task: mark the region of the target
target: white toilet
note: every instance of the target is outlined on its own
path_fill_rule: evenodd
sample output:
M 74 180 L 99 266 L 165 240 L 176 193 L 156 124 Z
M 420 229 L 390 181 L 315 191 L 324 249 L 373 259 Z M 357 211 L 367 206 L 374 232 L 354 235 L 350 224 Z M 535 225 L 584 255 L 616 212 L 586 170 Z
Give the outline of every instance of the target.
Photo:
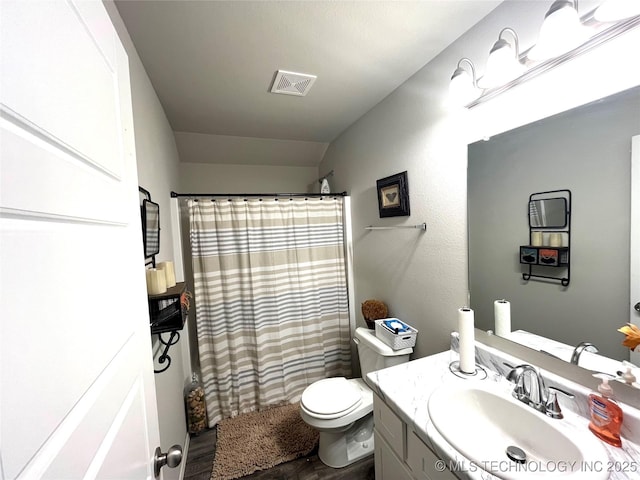
M 318 456 L 323 463 L 334 468 L 344 467 L 364 457 L 373 453 L 374 444 L 373 431 L 373 393 L 361 378 L 347 380 L 343 377 L 334 377 L 317 381 L 306 388 L 301 397 L 301 417 L 307 424 L 320 431 Z M 373 330 L 357 328 L 353 339 L 357 347 L 363 378 L 370 372 L 407 362 L 414 349 L 410 348 L 394 350 L 377 338 Z

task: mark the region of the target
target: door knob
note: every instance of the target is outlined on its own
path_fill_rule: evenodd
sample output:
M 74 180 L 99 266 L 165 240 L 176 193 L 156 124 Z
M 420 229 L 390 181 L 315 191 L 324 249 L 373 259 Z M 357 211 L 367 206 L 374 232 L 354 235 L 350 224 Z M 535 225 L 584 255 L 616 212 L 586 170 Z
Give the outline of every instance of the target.
M 174 468 L 178 466 L 181 462 L 183 454 L 181 445 L 175 445 L 170 447 L 167 453 L 162 453 L 160 447 L 157 447 L 155 451 L 154 462 L 154 474 L 156 478 L 159 476 L 161 468 L 166 465 L 170 468 Z
M 634 307 L 635 311 L 640 312 L 640 302 L 639 302 L 634 305 Z

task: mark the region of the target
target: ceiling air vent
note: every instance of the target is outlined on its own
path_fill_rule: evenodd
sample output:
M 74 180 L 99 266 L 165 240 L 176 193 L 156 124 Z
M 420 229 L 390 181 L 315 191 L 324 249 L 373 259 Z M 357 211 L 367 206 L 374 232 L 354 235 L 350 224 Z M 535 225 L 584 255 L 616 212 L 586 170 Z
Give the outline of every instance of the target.
M 305 96 L 315 81 L 318 76 L 292 72 L 282 70 L 278 70 L 271 88 L 271 93 L 301 96 Z

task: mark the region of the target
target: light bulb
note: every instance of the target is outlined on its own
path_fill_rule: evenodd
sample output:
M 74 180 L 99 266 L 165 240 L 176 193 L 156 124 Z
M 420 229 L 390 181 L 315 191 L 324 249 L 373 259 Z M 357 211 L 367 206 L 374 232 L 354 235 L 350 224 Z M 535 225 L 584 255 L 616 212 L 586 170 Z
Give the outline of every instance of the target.
M 566 0 L 558 0 L 552 4 L 546 15 L 543 23 L 541 27 L 538 41 L 528 54 L 528 58 L 534 60 L 543 60 L 559 56 L 575 48 L 584 42 L 587 38 L 587 31 L 582 25 L 577 11 L 571 2 Z
M 479 96 L 480 92 L 474 85 L 471 75 L 465 69 L 458 68 L 452 77 L 449 88 L 450 99 L 457 105 L 466 105 Z
M 497 40 L 490 51 L 484 76 L 478 81 L 478 85 L 482 88 L 491 88 L 503 85 L 516 78 L 522 74 L 525 69 L 524 65 L 520 63 L 519 58 L 518 36 L 514 30 L 508 27 L 501 30 Z M 508 32 L 513 36 L 513 45 L 501 37 Z
M 524 66 L 516 58 L 516 54 L 512 47 L 505 40 L 499 40 L 505 44 L 494 50 L 493 50 L 487 61 L 486 71 L 484 76 L 480 79 L 478 83 L 481 88 L 491 88 L 505 84 L 522 74 L 524 70 Z
M 636 0 L 607 0 L 597 8 L 594 14 L 595 19 L 601 22 L 612 22 L 628 18 L 633 16 L 640 15 L 640 1 Z
M 467 58 L 463 58 L 458 62 L 457 67 L 452 76 L 449 87 L 449 99 L 456 105 L 465 105 L 479 97 L 481 92 L 477 87 L 475 72 L 475 69 L 472 61 Z M 464 63 L 467 63 L 470 69 L 471 74 L 460 66 Z

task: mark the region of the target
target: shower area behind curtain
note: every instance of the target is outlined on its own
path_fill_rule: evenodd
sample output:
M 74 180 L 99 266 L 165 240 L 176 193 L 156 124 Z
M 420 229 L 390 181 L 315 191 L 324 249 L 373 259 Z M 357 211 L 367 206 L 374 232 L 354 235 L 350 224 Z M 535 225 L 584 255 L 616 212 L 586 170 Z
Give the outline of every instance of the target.
M 298 402 L 304 388 L 314 381 L 331 376 L 350 376 L 350 339 L 349 312 L 345 270 L 342 198 L 323 197 L 319 198 L 190 200 L 188 204 L 194 283 L 198 347 L 202 379 L 204 383 L 210 428 L 225 418 L 275 405 Z

